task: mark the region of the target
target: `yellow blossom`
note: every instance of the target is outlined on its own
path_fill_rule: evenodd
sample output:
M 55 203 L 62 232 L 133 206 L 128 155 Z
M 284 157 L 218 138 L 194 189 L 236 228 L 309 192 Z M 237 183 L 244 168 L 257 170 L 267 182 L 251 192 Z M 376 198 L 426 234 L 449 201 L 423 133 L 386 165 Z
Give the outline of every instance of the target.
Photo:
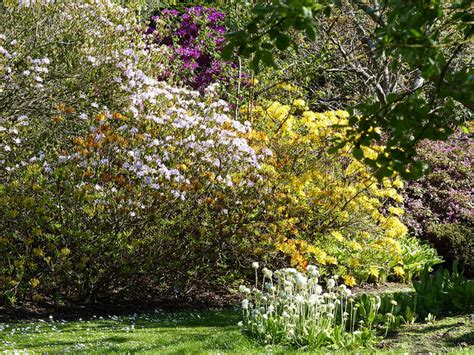
M 66 247 L 62 248 L 60 251 L 60 255 L 64 257 L 69 255 L 70 253 L 70 249 Z
M 403 188 L 404 186 L 404 182 L 398 178 L 397 178 L 393 181 L 392 185 L 398 188 Z
M 369 275 L 374 276 L 372 277 L 378 278 L 379 276 L 379 269 L 375 266 L 370 266 L 369 269 Z
M 389 212 L 394 215 L 399 216 L 403 215 L 404 214 L 404 210 L 402 208 L 390 206 L 388 209 Z
M 362 250 L 362 246 L 356 241 L 353 240 L 349 242 L 349 247 L 353 250 Z
M 396 217 L 392 216 L 387 218 L 386 218 L 383 224 L 385 228 L 385 235 L 389 238 L 400 238 L 406 235 L 408 231 L 408 228 Z
M 40 282 L 37 278 L 33 278 L 29 280 L 31 281 L 29 282 L 32 287 L 35 288 L 40 284 Z
M 295 99 L 293 102 L 293 106 L 295 106 L 297 108 L 304 109 L 306 106 L 306 102 L 302 99 Z
M 348 286 L 352 287 L 356 285 L 357 284 L 355 279 L 354 277 L 349 275 L 345 275 L 343 278 L 345 284 Z
M 343 238 L 342 234 L 338 231 L 332 231 L 331 234 L 337 241 L 342 242 L 344 238 Z
M 395 266 L 393 270 L 395 275 L 399 277 L 403 277 L 403 276 L 405 273 L 403 267 L 399 266 Z

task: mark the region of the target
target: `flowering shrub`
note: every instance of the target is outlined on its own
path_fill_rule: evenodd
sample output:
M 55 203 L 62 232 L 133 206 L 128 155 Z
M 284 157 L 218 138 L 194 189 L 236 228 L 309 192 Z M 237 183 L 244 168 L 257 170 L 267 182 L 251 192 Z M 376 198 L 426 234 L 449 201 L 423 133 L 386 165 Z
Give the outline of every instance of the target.
M 224 283 L 224 278 L 247 254 L 239 247 L 251 240 L 246 227 L 252 219 L 245 211 L 259 211 L 255 198 L 261 179 L 257 171 L 268 152 L 251 146 L 245 136 L 252 132 L 249 122 L 240 123 L 229 117 L 227 104 L 216 97 L 216 85 L 211 85 L 202 93 L 172 87 L 155 79 L 160 59 L 144 41 L 141 33 L 131 31 L 137 24 L 127 11 L 104 1 L 92 5 L 70 2 L 26 7 L 2 7 L 0 17 L 5 32 L 0 34 L 0 107 L 1 163 L 4 174 L 0 188 L 0 218 L 2 229 L 0 240 L 0 292 L 12 301 L 29 295 L 39 300 L 44 294 L 56 297 L 91 299 L 101 296 L 134 292 L 141 289 L 180 290 L 190 287 L 198 278 L 202 287 L 212 283 Z M 37 18 L 48 18 L 45 22 L 37 22 Z
M 181 296 L 191 290 L 227 286 L 245 276 L 241 266 L 257 255 L 275 266 L 289 262 L 304 270 L 309 262 L 320 264 L 322 273 L 340 274 L 348 286 L 364 280 L 379 281 L 390 275 L 403 280 L 406 267 L 402 253 L 406 228 L 400 221 L 402 199 L 395 188 L 402 187 L 399 179 L 385 181 L 379 186 L 364 167 L 345 152 L 335 159 L 326 152 L 330 137 L 345 133 L 332 125 L 346 122 L 346 112 L 315 113 L 308 110 L 301 99 L 289 106 L 274 102 L 267 108 L 258 106 L 249 111 L 248 120 L 238 121 L 230 116 L 228 104 L 218 98 L 219 87 L 205 79 L 197 92 L 158 81 L 169 57 L 162 45 L 151 42 L 130 12 L 105 0 L 91 4 L 79 2 L 37 3 L 27 6 L 0 5 L 0 163 L 2 170 L 0 189 L 0 294 L 11 302 L 24 297 L 93 300 L 99 297 L 154 297 L 156 290 Z M 205 21 L 212 31 L 222 32 L 219 12 L 192 7 L 181 14 L 176 26 L 178 45 L 199 45 L 213 33 L 202 34 L 194 21 Z M 162 12 L 171 21 L 178 13 Z
M 266 343 L 280 343 L 302 347 L 320 348 L 318 347 L 345 348 L 367 347 L 374 344 L 377 338 L 375 333 L 374 322 L 380 307 L 380 297 L 372 298 L 364 311 L 365 319 L 358 321 L 358 311 L 360 306 L 352 297 L 352 292 L 343 284 L 337 286 L 337 276 L 330 278 L 326 280 L 326 291 L 320 284 L 318 268 L 309 264 L 305 273 L 300 272 L 293 268 L 281 269 L 273 272 L 266 268 L 262 269 L 263 277 L 261 285 L 257 282 L 254 288 L 250 289 L 241 285 L 240 290 L 246 298 L 242 302 L 243 321 L 238 324 L 244 331 Z M 256 280 L 259 279 L 257 272 L 258 264 L 254 264 Z
M 472 152 L 474 148 L 472 138 L 465 134 L 460 133 L 445 142 L 423 142 L 418 149 L 419 156 L 429 164 L 431 169 L 430 173 L 418 180 L 409 182 L 405 190 L 407 214 L 404 219 L 411 232 L 416 236 L 431 242 L 442 256 L 451 264 L 455 259 L 459 259 L 467 274 L 472 274 L 474 270 L 473 262 L 474 258 L 473 231 L 474 216 L 472 181 L 474 181 Z
M 377 281 L 386 279 L 390 275 L 403 279 L 405 267 L 403 263 L 402 248 L 408 228 L 398 219 L 404 212 L 401 206 L 403 199 L 397 190 L 404 185 L 399 178 L 385 180 L 379 185 L 366 167 L 353 158 L 349 150 L 334 155 L 327 152 L 332 138 L 345 135 L 345 130 L 336 126 L 347 123 L 348 113 L 341 111 L 316 113 L 309 110 L 303 100 L 294 100 L 293 104 L 285 105 L 275 101 L 266 106 L 255 106 L 249 116 L 262 133 L 261 142 L 265 142 L 274 154 L 265 166 L 269 187 L 273 191 L 275 204 L 271 212 L 278 216 L 268 226 L 269 239 L 273 240 L 276 249 L 288 256 L 292 265 L 304 269 L 308 263 L 317 263 L 325 271 L 341 275 L 348 286 L 367 280 Z M 364 154 L 373 155 L 383 147 L 364 148 Z
M 155 42 L 161 46 L 165 46 L 168 53 L 170 66 L 161 76 L 170 80 L 176 80 L 194 89 L 201 90 L 212 83 L 230 80 L 230 74 L 235 68 L 235 64 L 220 60 L 220 54 L 225 38 L 224 14 L 219 10 L 212 8 L 205 8 L 201 6 L 187 7 L 182 11 L 174 9 L 163 9 L 151 18 L 151 23 L 146 32 L 152 34 Z

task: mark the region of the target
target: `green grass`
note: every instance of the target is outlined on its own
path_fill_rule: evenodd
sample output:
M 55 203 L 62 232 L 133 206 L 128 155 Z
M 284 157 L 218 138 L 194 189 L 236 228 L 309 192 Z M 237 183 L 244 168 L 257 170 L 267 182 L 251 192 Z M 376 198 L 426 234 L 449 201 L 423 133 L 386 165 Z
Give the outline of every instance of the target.
M 240 333 L 236 325 L 239 320 L 239 313 L 231 310 L 222 310 L 218 311 L 202 310 L 203 311 L 157 312 L 151 314 L 134 316 L 118 317 L 113 316 L 101 318 L 97 317 L 89 320 L 81 320 L 66 322 L 58 320 L 28 323 L 0 324 L 0 350 L 26 350 L 32 352 L 80 351 L 115 352 L 139 352 L 143 351 L 154 352 L 180 353 L 199 352 L 238 352 L 261 351 L 265 350 Z
M 207 310 L 189 311 L 174 312 L 160 311 L 151 314 L 115 317 L 111 316 L 102 318 L 98 317 L 87 320 L 64 321 L 48 319 L 34 322 L 0 323 L 0 350 L 24 350 L 30 352 L 129 352 L 176 353 L 268 353 L 269 349 L 254 342 L 241 334 L 236 324 L 239 320 L 239 312 L 230 310 Z M 473 330 L 471 320 L 465 316 L 447 318 L 432 325 L 418 324 L 403 327 L 400 332 L 383 341 L 381 345 L 384 350 L 429 351 L 474 350 L 474 347 L 464 347 L 473 342 Z M 273 346 L 271 350 L 275 353 L 289 353 L 288 349 Z
M 474 354 L 474 316 L 463 315 L 463 316 L 448 317 L 432 322 L 432 324 L 422 323 L 402 326 L 400 330 L 384 339 L 380 345 L 381 348 L 394 349 L 398 351 L 410 352 L 435 353 L 461 351 L 466 354 Z

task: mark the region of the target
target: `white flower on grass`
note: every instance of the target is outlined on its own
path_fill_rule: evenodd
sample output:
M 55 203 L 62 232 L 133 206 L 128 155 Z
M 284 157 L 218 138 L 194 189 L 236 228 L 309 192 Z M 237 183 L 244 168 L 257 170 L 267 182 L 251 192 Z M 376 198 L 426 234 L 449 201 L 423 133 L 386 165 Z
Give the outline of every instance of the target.
M 312 265 L 308 265 L 306 270 L 309 276 L 314 277 L 319 277 L 320 275 L 319 271 L 317 267 L 318 266 Z
M 246 310 L 249 308 L 249 301 L 248 299 L 244 299 L 242 302 L 242 307 L 245 311 Z
M 327 288 L 330 289 L 334 288 L 335 287 L 335 283 L 334 279 L 328 279 L 327 282 Z
M 264 268 L 262 271 L 264 276 L 267 278 L 271 278 L 273 274 L 272 271 L 267 268 Z
M 302 303 L 306 300 L 305 299 L 302 295 L 298 295 L 295 297 L 295 301 L 298 303 Z
M 248 294 L 251 292 L 249 288 L 248 288 L 243 285 L 242 285 L 239 287 L 239 291 L 243 293 Z
M 300 273 L 298 273 L 296 277 L 296 282 L 299 287 L 305 287 L 307 283 L 307 278 Z
M 313 294 L 313 295 L 310 296 L 308 300 L 308 303 L 313 306 L 314 305 L 317 303 L 319 298 L 318 297 L 318 296 Z
M 252 264 L 252 268 L 257 269 L 259 268 L 259 263 L 257 262 L 253 262 Z

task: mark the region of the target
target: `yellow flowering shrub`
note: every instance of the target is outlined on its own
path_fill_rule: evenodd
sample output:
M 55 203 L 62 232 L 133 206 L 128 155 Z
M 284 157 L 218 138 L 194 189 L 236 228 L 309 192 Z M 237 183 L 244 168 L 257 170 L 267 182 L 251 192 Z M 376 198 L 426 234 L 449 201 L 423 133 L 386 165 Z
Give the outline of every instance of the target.
M 314 112 L 309 110 L 305 101 L 301 99 L 294 99 L 289 105 L 275 101 L 255 106 L 244 111 L 253 126 L 260 130 L 260 137 L 255 139 L 270 148 L 273 155 L 264 168 L 268 187 L 274 194 L 273 209 L 267 213 L 274 216 L 274 221 L 269 223 L 267 240 L 271 241 L 279 254 L 286 255 L 293 266 L 304 269 L 308 263 L 318 263 L 326 272 L 336 273 L 342 276 L 347 284 L 353 285 L 362 281 L 380 281 L 391 275 L 401 277 L 402 261 L 402 242 L 408 230 L 398 218 L 404 213 L 401 205 L 403 199 L 397 190 L 404 185 L 400 178 L 385 179 L 379 184 L 368 168 L 352 156 L 350 146 L 334 154 L 327 153 L 333 139 L 344 137 L 348 114 L 344 111 Z M 369 157 L 383 152 L 384 147 L 380 145 L 363 149 L 363 155 Z

